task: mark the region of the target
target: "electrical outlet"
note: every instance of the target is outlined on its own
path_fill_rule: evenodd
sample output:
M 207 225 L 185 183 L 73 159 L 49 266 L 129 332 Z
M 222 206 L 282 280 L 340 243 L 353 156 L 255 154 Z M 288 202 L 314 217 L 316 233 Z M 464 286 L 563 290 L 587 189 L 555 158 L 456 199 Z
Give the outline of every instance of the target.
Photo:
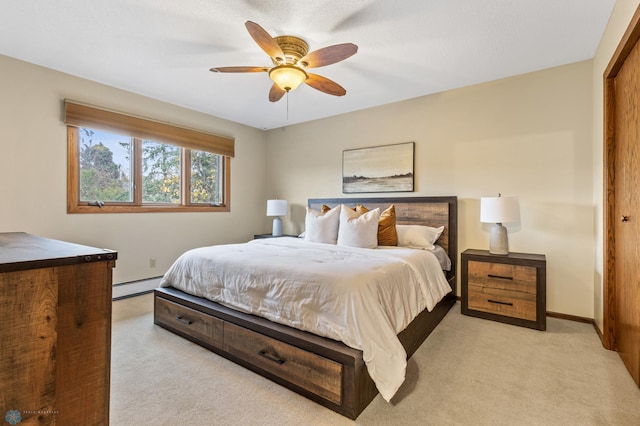
M 157 264 L 157 262 L 155 258 L 150 258 L 149 261 L 149 267 L 151 268 L 155 268 Z

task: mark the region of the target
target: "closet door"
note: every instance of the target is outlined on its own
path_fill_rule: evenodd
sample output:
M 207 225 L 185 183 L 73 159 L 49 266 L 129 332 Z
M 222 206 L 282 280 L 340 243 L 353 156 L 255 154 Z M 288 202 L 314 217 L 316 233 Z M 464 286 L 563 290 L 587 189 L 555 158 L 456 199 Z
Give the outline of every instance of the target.
M 640 43 L 636 43 L 621 68 L 615 79 L 615 152 L 614 180 L 615 202 L 614 208 L 615 264 L 615 347 L 636 383 L 640 386 L 640 261 L 640 171 Z

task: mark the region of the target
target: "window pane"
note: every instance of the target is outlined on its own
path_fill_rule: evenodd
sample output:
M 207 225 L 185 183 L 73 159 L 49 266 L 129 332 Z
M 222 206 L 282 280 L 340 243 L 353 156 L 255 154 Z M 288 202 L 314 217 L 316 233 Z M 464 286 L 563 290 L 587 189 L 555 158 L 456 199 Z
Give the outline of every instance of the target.
M 151 141 L 145 140 L 142 143 L 142 203 L 167 203 L 180 204 L 180 198 L 181 180 L 180 171 L 181 167 L 180 162 L 180 148 L 176 146 Z
M 222 203 L 222 189 L 223 163 L 221 155 L 201 151 L 191 150 L 191 180 L 190 184 L 191 190 L 190 199 L 190 203 L 195 204 L 202 203 L 218 205 Z
M 132 202 L 133 192 L 133 181 L 131 177 L 131 169 L 133 143 L 130 137 L 80 127 L 79 131 L 80 141 L 79 164 L 80 172 L 79 197 L 82 202 Z

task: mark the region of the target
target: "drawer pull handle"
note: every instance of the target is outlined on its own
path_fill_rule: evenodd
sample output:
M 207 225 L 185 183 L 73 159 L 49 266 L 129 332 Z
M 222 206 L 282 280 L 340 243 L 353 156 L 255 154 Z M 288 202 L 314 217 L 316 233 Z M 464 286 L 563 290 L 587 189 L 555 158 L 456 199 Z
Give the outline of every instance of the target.
M 193 322 L 190 320 L 184 318 L 180 315 L 177 315 L 175 319 L 178 321 L 187 325 L 191 325 Z
M 513 280 L 513 277 L 503 276 L 498 275 L 488 274 L 488 277 L 491 278 L 495 278 L 509 280 Z
M 285 363 L 285 359 L 284 359 L 280 357 L 276 354 L 270 352 L 264 349 L 258 352 L 259 355 L 269 360 L 277 363 L 281 365 Z
M 503 302 L 490 299 L 486 300 L 490 303 L 492 303 L 504 305 L 513 306 L 513 303 L 509 302 Z

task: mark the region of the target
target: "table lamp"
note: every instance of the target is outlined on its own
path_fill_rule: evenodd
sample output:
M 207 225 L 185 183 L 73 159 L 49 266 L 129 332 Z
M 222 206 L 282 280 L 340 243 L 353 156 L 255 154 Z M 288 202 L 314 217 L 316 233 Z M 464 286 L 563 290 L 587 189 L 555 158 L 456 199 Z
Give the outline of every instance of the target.
M 277 199 L 273 200 L 267 200 L 267 216 L 274 216 L 272 232 L 272 236 L 282 236 L 282 222 L 279 216 L 283 216 L 287 214 L 288 205 L 286 200 L 280 200 Z
M 517 197 L 503 197 L 499 193 L 497 197 L 481 197 L 480 220 L 484 223 L 495 223 L 491 229 L 490 234 L 490 246 L 489 253 L 499 255 L 507 255 L 509 252 L 507 230 L 502 224 L 512 222 L 520 222 L 520 215 L 519 202 Z

